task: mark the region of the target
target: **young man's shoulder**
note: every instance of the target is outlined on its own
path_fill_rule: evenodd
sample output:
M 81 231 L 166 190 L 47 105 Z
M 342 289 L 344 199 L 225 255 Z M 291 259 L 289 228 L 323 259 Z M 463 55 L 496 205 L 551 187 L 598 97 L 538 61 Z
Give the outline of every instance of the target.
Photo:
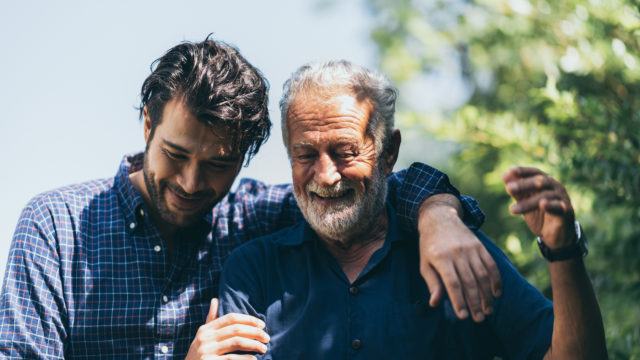
M 24 208 L 36 214 L 46 212 L 54 216 L 60 213 L 70 214 L 74 215 L 93 207 L 103 207 L 109 203 L 117 201 L 117 195 L 113 186 L 114 178 L 107 178 L 103 179 L 97 179 L 75 184 L 64 186 L 43 192 L 33 197 Z

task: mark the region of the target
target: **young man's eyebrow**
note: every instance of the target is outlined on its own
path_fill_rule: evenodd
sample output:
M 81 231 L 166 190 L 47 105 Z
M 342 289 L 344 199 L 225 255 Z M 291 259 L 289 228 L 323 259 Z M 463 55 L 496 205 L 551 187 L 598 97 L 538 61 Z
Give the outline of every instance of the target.
M 173 148 L 176 150 L 186 153 L 190 153 L 191 152 L 187 149 L 181 146 L 171 142 L 165 139 L 163 139 L 163 143 L 168 146 Z
M 236 154 L 221 154 L 219 155 L 213 155 L 206 160 L 208 161 L 231 162 L 237 162 L 241 157 Z M 163 139 L 163 143 L 168 146 L 183 153 L 190 154 L 189 150 L 183 147 L 168 140 Z
M 212 161 L 229 162 L 235 162 L 239 160 L 240 158 L 241 157 L 236 155 L 230 154 L 232 155 L 215 155 L 209 158 L 208 157 L 208 161 Z

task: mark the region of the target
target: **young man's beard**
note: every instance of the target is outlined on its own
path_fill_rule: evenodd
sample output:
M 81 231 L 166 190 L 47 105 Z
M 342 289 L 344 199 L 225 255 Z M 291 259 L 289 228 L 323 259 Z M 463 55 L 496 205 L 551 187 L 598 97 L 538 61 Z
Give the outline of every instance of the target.
M 152 209 L 161 220 L 178 227 L 188 227 L 193 225 L 207 213 L 211 210 L 218 200 L 213 193 L 208 195 L 212 200 L 197 211 L 187 216 L 180 217 L 169 209 L 163 195 L 171 185 L 167 180 L 162 180 L 156 183 L 155 178 L 155 173 L 151 171 L 148 162 L 148 158 L 145 153 L 143 168 L 143 176 L 146 188 L 149 195 Z
M 324 188 L 313 182 L 306 185 L 303 195 L 294 190 L 294 195 L 305 218 L 312 228 L 320 235 L 339 241 L 349 241 L 355 235 L 365 233 L 378 218 L 379 213 L 384 210 L 387 192 L 387 184 L 386 177 L 378 165 L 366 190 L 359 192 L 354 184 L 349 179 L 344 179 L 339 183 L 331 187 Z M 326 194 L 338 193 L 345 193 L 344 200 L 332 206 L 323 206 L 314 201 L 310 192 L 320 193 L 324 190 Z

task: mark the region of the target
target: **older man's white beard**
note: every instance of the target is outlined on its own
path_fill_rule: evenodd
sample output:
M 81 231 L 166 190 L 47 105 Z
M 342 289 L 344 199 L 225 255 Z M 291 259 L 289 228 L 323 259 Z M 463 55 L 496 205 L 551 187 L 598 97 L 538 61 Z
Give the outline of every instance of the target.
M 348 241 L 353 242 L 352 236 L 365 233 L 377 219 L 377 215 L 384 209 L 387 191 L 387 183 L 385 175 L 376 168 L 368 193 L 357 191 L 353 183 L 347 179 L 342 180 L 334 186 L 323 187 L 314 182 L 307 184 L 304 195 L 294 191 L 294 195 L 305 218 L 312 228 L 320 235 L 334 240 L 343 242 Z M 342 199 L 334 200 L 334 204 L 326 206 L 315 200 L 312 193 L 325 197 L 337 197 L 345 195 Z M 346 194 L 351 190 L 352 194 Z

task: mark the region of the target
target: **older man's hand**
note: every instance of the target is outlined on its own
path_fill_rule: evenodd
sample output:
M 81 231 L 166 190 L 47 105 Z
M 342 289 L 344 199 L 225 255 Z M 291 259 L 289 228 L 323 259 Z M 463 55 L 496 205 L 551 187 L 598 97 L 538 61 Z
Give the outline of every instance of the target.
M 267 349 L 266 344 L 269 340 L 268 334 L 264 331 L 265 325 L 263 321 L 255 317 L 243 314 L 227 314 L 217 319 L 218 300 L 214 298 L 211 302 L 210 310 L 204 325 L 200 326 L 186 356 L 185 360 L 206 360 L 221 359 L 254 360 L 257 358 L 252 355 L 245 355 L 233 354 L 234 352 L 265 353 Z
M 493 259 L 477 237 L 471 232 L 461 220 L 459 214 L 459 202 L 454 196 L 447 194 L 433 195 L 421 206 L 418 224 L 418 228 L 420 235 L 420 271 L 427 284 L 431 295 L 429 301 L 430 306 L 437 306 L 442 299 L 446 290 L 455 312 L 460 319 L 468 318 L 470 312 L 474 321 L 481 322 L 492 312 L 493 298 L 501 295 L 501 281 L 500 274 Z

